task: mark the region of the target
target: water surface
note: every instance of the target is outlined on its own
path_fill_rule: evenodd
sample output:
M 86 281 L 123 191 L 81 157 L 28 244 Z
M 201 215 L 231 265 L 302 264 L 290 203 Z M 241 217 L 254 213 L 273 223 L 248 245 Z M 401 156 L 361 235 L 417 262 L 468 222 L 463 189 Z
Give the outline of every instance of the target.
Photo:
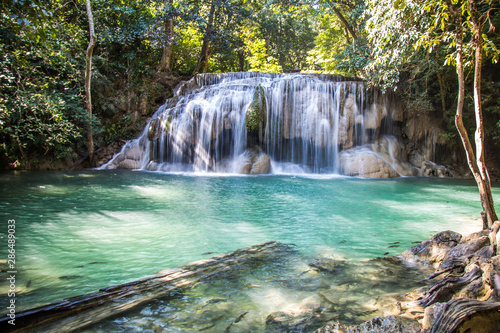
M 6 239 L 7 220 L 16 219 L 16 242 L 18 311 L 73 296 L 95 291 L 101 288 L 145 277 L 165 268 L 178 266 L 213 255 L 272 240 L 294 245 L 305 260 L 321 257 L 343 258 L 353 263 L 363 260 L 396 254 L 442 230 L 450 229 L 464 233 L 476 231 L 482 226 L 478 219 L 481 210 L 476 185 L 471 181 L 429 178 L 404 178 L 376 180 L 331 176 L 300 177 L 291 175 L 270 176 L 178 175 L 132 171 L 92 170 L 93 171 L 8 173 L 0 174 L 0 216 L 3 227 L 0 236 Z M 2 241 L 1 258 L 7 258 L 7 244 Z M 499 203 L 500 187 L 494 187 L 494 197 Z M 8 287 L 4 282 L 1 286 L 4 301 Z

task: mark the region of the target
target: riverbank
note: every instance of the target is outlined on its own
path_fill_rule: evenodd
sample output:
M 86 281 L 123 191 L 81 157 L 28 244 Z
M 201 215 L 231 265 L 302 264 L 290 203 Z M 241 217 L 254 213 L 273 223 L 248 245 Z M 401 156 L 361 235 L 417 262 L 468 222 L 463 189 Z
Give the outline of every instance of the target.
M 318 329 L 315 333 L 338 332 L 362 333 L 367 332 L 375 333 L 398 332 L 412 333 L 427 332 L 443 333 L 452 332 L 500 332 L 500 307 L 498 287 L 500 272 L 500 256 L 496 255 L 496 232 L 484 230 L 466 236 L 450 231 L 440 232 L 429 239 L 405 251 L 399 257 L 405 265 L 427 269 L 432 268 L 434 272 L 425 279 L 427 284 L 401 296 L 398 301 L 385 308 L 384 317 L 377 317 L 360 325 L 350 326 L 337 321 Z

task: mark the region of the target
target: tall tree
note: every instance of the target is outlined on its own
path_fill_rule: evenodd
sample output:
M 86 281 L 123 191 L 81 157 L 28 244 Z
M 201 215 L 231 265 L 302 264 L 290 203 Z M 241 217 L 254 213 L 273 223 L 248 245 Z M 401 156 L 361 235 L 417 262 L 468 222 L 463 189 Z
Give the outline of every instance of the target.
M 173 49 L 174 27 L 174 22 L 172 10 L 173 10 L 173 0 L 163 0 L 163 4 L 165 9 L 164 27 L 165 39 L 162 51 L 162 56 L 158 70 L 160 72 L 165 72 L 170 73 L 172 68 L 172 53 Z
M 485 163 L 484 130 L 481 101 L 481 68 L 483 60 L 484 41 L 487 36 L 483 30 L 483 23 L 475 0 L 427 0 L 423 3 L 412 0 L 385 0 L 380 3 L 373 1 L 372 6 L 372 21 L 369 26 L 376 55 L 381 55 L 385 52 L 391 53 L 392 69 L 407 61 L 408 53 L 412 51 L 414 46 L 418 48 L 423 47 L 432 52 L 435 48 L 441 51 L 443 45 L 449 51 L 446 57 L 446 65 L 454 64 L 457 73 L 458 85 L 458 93 L 455 120 L 455 124 L 463 145 L 466 154 L 468 165 L 477 183 L 482 207 L 483 227 L 489 229 L 497 219 L 491 191 L 491 183 Z M 474 63 L 473 97 L 476 122 L 475 137 L 475 150 L 469 138 L 468 132 L 464 124 L 463 116 L 466 88 L 465 64 L 470 62 Z M 481 10 L 484 15 L 483 20 L 488 17 L 492 0 L 483 0 Z M 392 22 L 406 18 L 403 22 Z M 493 48 L 493 52 L 498 52 L 497 48 Z M 407 30 L 413 25 L 413 30 Z M 391 73 L 398 73 L 393 69 Z M 392 82 L 398 82 L 396 78 Z M 372 22 L 376 20 L 379 24 Z
M 205 29 L 201 50 L 199 55 L 198 62 L 193 72 L 194 74 L 208 71 L 207 70 L 210 54 L 211 43 L 214 31 L 214 27 L 213 27 L 216 8 L 218 6 L 219 0 L 211 0 L 207 23 Z
M 460 1 L 454 3 L 450 0 L 445 0 L 444 3 L 438 3 L 443 7 L 426 6 L 428 11 L 438 8 L 435 14 L 437 19 L 435 22 L 439 24 L 442 30 L 446 29 L 447 25 L 453 25 L 456 45 L 456 58 L 455 62 L 457 71 L 459 88 L 455 123 L 465 150 L 469 167 L 477 183 L 481 200 L 483 225 L 484 229 L 490 228 L 497 219 L 492 197 L 490 177 L 485 163 L 484 130 L 481 101 L 481 70 L 483 58 L 483 26 L 478 15 L 476 4 L 474 0 Z M 474 60 L 474 75 L 473 86 L 474 108 L 476 120 L 475 141 L 475 152 L 463 122 L 463 113 L 465 94 L 464 52 L 464 39 L 466 35 L 465 27 L 470 27 L 468 32 L 472 37 L 470 42 L 474 52 L 470 55 Z M 428 5 L 435 5 L 436 3 L 428 1 Z
M 91 7 L 90 0 L 86 0 L 86 11 L 88 19 L 89 27 L 89 42 L 86 53 L 86 59 L 85 82 L 85 89 L 86 99 L 85 99 L 88 115 L 87 135 L 89 156 L 90 164 L 92 167 L 94 164 L 94 144 L 93 140 L 92 119 L 92 111 L 91 88 L 91 80 L 92 58 L 93 52 L 97 39 L 95 34 L 94 23 Z

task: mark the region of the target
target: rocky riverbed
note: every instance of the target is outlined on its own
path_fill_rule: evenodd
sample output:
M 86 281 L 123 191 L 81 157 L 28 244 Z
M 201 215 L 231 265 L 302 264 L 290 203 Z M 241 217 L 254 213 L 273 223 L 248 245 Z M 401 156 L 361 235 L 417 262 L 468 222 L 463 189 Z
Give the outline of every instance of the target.
M 406 333 L 429 332 L 435 333 L 456 332 L 500 332 L 500 302 L 498 302 L 498 286 L 495 281 L 500 275 L 500 257 L 495 252 L 497 241 L 495 234 L 487 229 L 467 236 L 451 231 L 440 232 L 429 239 L 403 252 L 398 258 L 405 265 L 422 269 L 432 269 L 433 273 L 425 279 L 426 285 L 401 296 L 396 302 L 387 306 L 384 311 L 384 316 L 380 316 L 358 325 L 351 325 L 337 321 L 332 322 L 315 332 L 320 333 L 332 332 L 373 333 L 402 332 Z

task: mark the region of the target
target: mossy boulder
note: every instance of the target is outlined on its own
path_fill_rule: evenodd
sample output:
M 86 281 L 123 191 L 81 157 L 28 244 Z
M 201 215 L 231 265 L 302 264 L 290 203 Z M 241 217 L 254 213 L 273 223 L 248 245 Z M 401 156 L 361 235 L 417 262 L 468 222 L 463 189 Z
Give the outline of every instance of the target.
M 245 127 L 247 131 L 258 131 L 266 126 L 267 111 L 267 107 L 264 89 L 259 84 L 255 89 L 253 101 L 249 106 L 246 112 L 246 116 Z

